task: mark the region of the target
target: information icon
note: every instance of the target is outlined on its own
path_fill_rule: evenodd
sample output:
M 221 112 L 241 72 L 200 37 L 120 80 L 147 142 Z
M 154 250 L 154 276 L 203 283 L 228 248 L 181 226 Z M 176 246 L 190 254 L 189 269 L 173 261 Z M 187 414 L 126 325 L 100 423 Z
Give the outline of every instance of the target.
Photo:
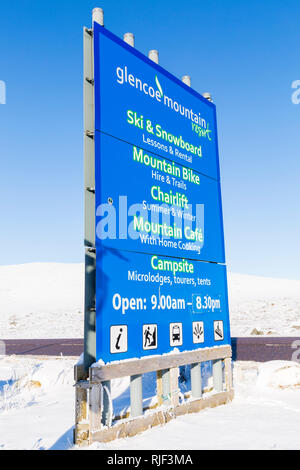
M 224 332 L 223 321 L 214 321 L 214 337 L 215 341 L 220 341 L 224 340 Z
M 193 322 L 193 343 L 203 343 L 204 341 L 204 323 L 199 321 L 200 322 Z
M 180 346 L 183 344 L 182 329 L 182 323 L 171 323 L 170 326 L 170 345 L 174 347 L 176 346 Z
M 110 327 L 110 351 L 112 354 L 115 353 L 122 353 L 127 352 L 128 345 L 127 336 L 127 325 L 114 325 Z

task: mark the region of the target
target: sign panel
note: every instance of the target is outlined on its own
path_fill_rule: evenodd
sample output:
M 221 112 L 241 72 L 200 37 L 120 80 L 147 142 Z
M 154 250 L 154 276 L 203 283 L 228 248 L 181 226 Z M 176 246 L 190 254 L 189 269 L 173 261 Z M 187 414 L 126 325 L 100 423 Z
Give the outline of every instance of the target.
M 102 245 L 117 249 L 184 257 L 207 261 L 224 262 L 224 244 L 220 188 L 219 182 L 200 174 L 186 167 L 170 161 L 132 145 L 98 132 L 96 132 L 96 224 L 97 246 Z
M 95 129 L 101 131 L 144 149 L 155 153 L 163 157 L 168 158 L 215 179 L 219 179 L 218 147 L 215 105 L 211 103 L 193 90 L 181 82 L 162 68 L 97 24 L 95 24 L 94 37 L 95 71 Z
M 87 191 L 95 192 L 96 220 L 96 342 L 97 358 L 107 362 L 171 352 L 174 348 L 184 351 L 216 346 L 230 343 L 226 274 L 225 262 L 215 106 L 160 67 L 96 23 L 94 24 L 95 152 L 95 188 L 91 187 Z
M 167 353 L 176 348 L 180 351 L 184 351 L 227 344 L 230 340 L 226 275 L 225 265 L 162 256 L 120 251 L 102 248 L 101 256 L 97 256 L 96 299 L 97 322 L 96 324 L 97 358 L 107 362 L 150 355 Z

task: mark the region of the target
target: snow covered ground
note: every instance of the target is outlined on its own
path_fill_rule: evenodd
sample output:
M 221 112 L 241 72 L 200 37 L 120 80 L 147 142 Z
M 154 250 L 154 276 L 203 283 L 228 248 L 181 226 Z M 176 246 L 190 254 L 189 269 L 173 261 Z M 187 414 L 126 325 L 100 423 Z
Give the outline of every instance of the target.
M 259 334 L 275 336 L 300 336 L 300 281 L 275 278 L 269 278 L 230 273 L 228 275 L 229 306 L 231 323 L 231 332 L 232 336 L 249 336 L 252 334 Z
M 84 273 L 83 264 L 35 263 L 22 265 L 10 266 L 0 266 L 0 338 L 54 338 L 83 337 L 83 285 Z M 253 334 L 260 334 L 278 336 L 300 336 L 300 281 L 295 280 L 275 279 L 229 273 L 228 278 L 231 325 L 232 336 L 249 336 Z
M 83 337 L 83 296 L 84 274 L 83 264 L 41 263 L 30 263 L 21 265 L 0 266 L 0 337 L 7 339 L 24 338 L 69 338 Z
M 155 428 L 137 436 L 112 442 L 108 444 L 92 444 L 91 449 L 121 449 L 125 450 L 148 449 L 300 449 L 299 431 L 300 425 L 300 364 L 281 361 L 274 361 L 265 364 L 239 362 L 235 364 L 234 373 L 235 398 L 232 403 L 191 415 L 180 417 L 164 426 Z M 72 438 L 72 429 L 74 422 L 74 405 L 73 366 L 76 359 L 68 358 L 50 358 L 8 357 L 2 356 L 0 362 L 0 449 L 73 449 Z M 123 406 L 128 396 L 128 379 L 113 383 L 113 393 L 116 403 Z M 149 375 L 144 386 L 147 390 L 154 389 Z
M 234 381 L 236 396 L 232 403 L 217 408 L 205 410 L 198 414 L 181 417 L 160 428 L 156 428 L 138 436 L 104 445 L 94 444 L 91 448 L 100 449 L 232 449 L 300 449 L 299 431 L 300 423 L 300 363 L 276 361 L 263 364 L 236 362 L 234 368 Z M 0 356 L 0 449 L 73 449 L 72 438 L 74 419 L 73 367 L 78 358 L 63 358 Z M 83 264 L 36 263 L 15 266 L 0 266 L 0 329 L 2 338 L 24 338 L 83 337 Z M 248 336 L 252 334 L 287 336 L 300 336 L 300 281 L 273 279 L 229 273 L 228 278 L 232 336 Z M 117 414 L 129 405 L 129 382 L 125 379 L 114 382 L 112 391 L 115 410 Z M 146 374 L 143 383 L 146 403 L 150 403 L 155 392 L 154 374 Z

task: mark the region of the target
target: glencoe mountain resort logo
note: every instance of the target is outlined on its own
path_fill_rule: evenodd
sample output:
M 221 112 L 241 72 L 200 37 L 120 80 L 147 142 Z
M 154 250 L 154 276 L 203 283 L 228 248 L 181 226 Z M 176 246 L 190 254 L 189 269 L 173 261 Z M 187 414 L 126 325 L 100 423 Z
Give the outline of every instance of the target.
M 165 94 L 156 74 L 155 79 L 155 85 L 153 86 L 148 83 L 143 81 L 140 77 L 135 76 L 133 73 L 129 72 L 127 66 L 122 67 L 117 67 L 116 72 L 117 78 L 117 82 L 121 85 L 126 85 L 130 86 L 147 95 L 152 99 L 154 99 L 165 106 L 187 119 L 191 120 L 195 124 L 199 126 L 204 129 L 207 129 L 208 127 L 206 120 L 202 118 L 200 112 L 194 112 L 193 108 L 188 108 L 174 99 Z

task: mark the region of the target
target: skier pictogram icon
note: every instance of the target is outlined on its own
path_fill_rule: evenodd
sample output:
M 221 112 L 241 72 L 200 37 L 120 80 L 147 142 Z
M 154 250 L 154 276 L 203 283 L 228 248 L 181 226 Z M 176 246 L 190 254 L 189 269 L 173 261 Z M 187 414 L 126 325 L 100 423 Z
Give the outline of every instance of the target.
M 214 337 L 215 341 L 220 341 L 224 340 L 224 332 L 223 321 L 219 320 L 220 321 L 214 321 Z
M 146 324 L 148 325 L 143 325 L 143 348 L 144 350 L 155 349 L 157 348 L 157 325 L 155 324 Z

